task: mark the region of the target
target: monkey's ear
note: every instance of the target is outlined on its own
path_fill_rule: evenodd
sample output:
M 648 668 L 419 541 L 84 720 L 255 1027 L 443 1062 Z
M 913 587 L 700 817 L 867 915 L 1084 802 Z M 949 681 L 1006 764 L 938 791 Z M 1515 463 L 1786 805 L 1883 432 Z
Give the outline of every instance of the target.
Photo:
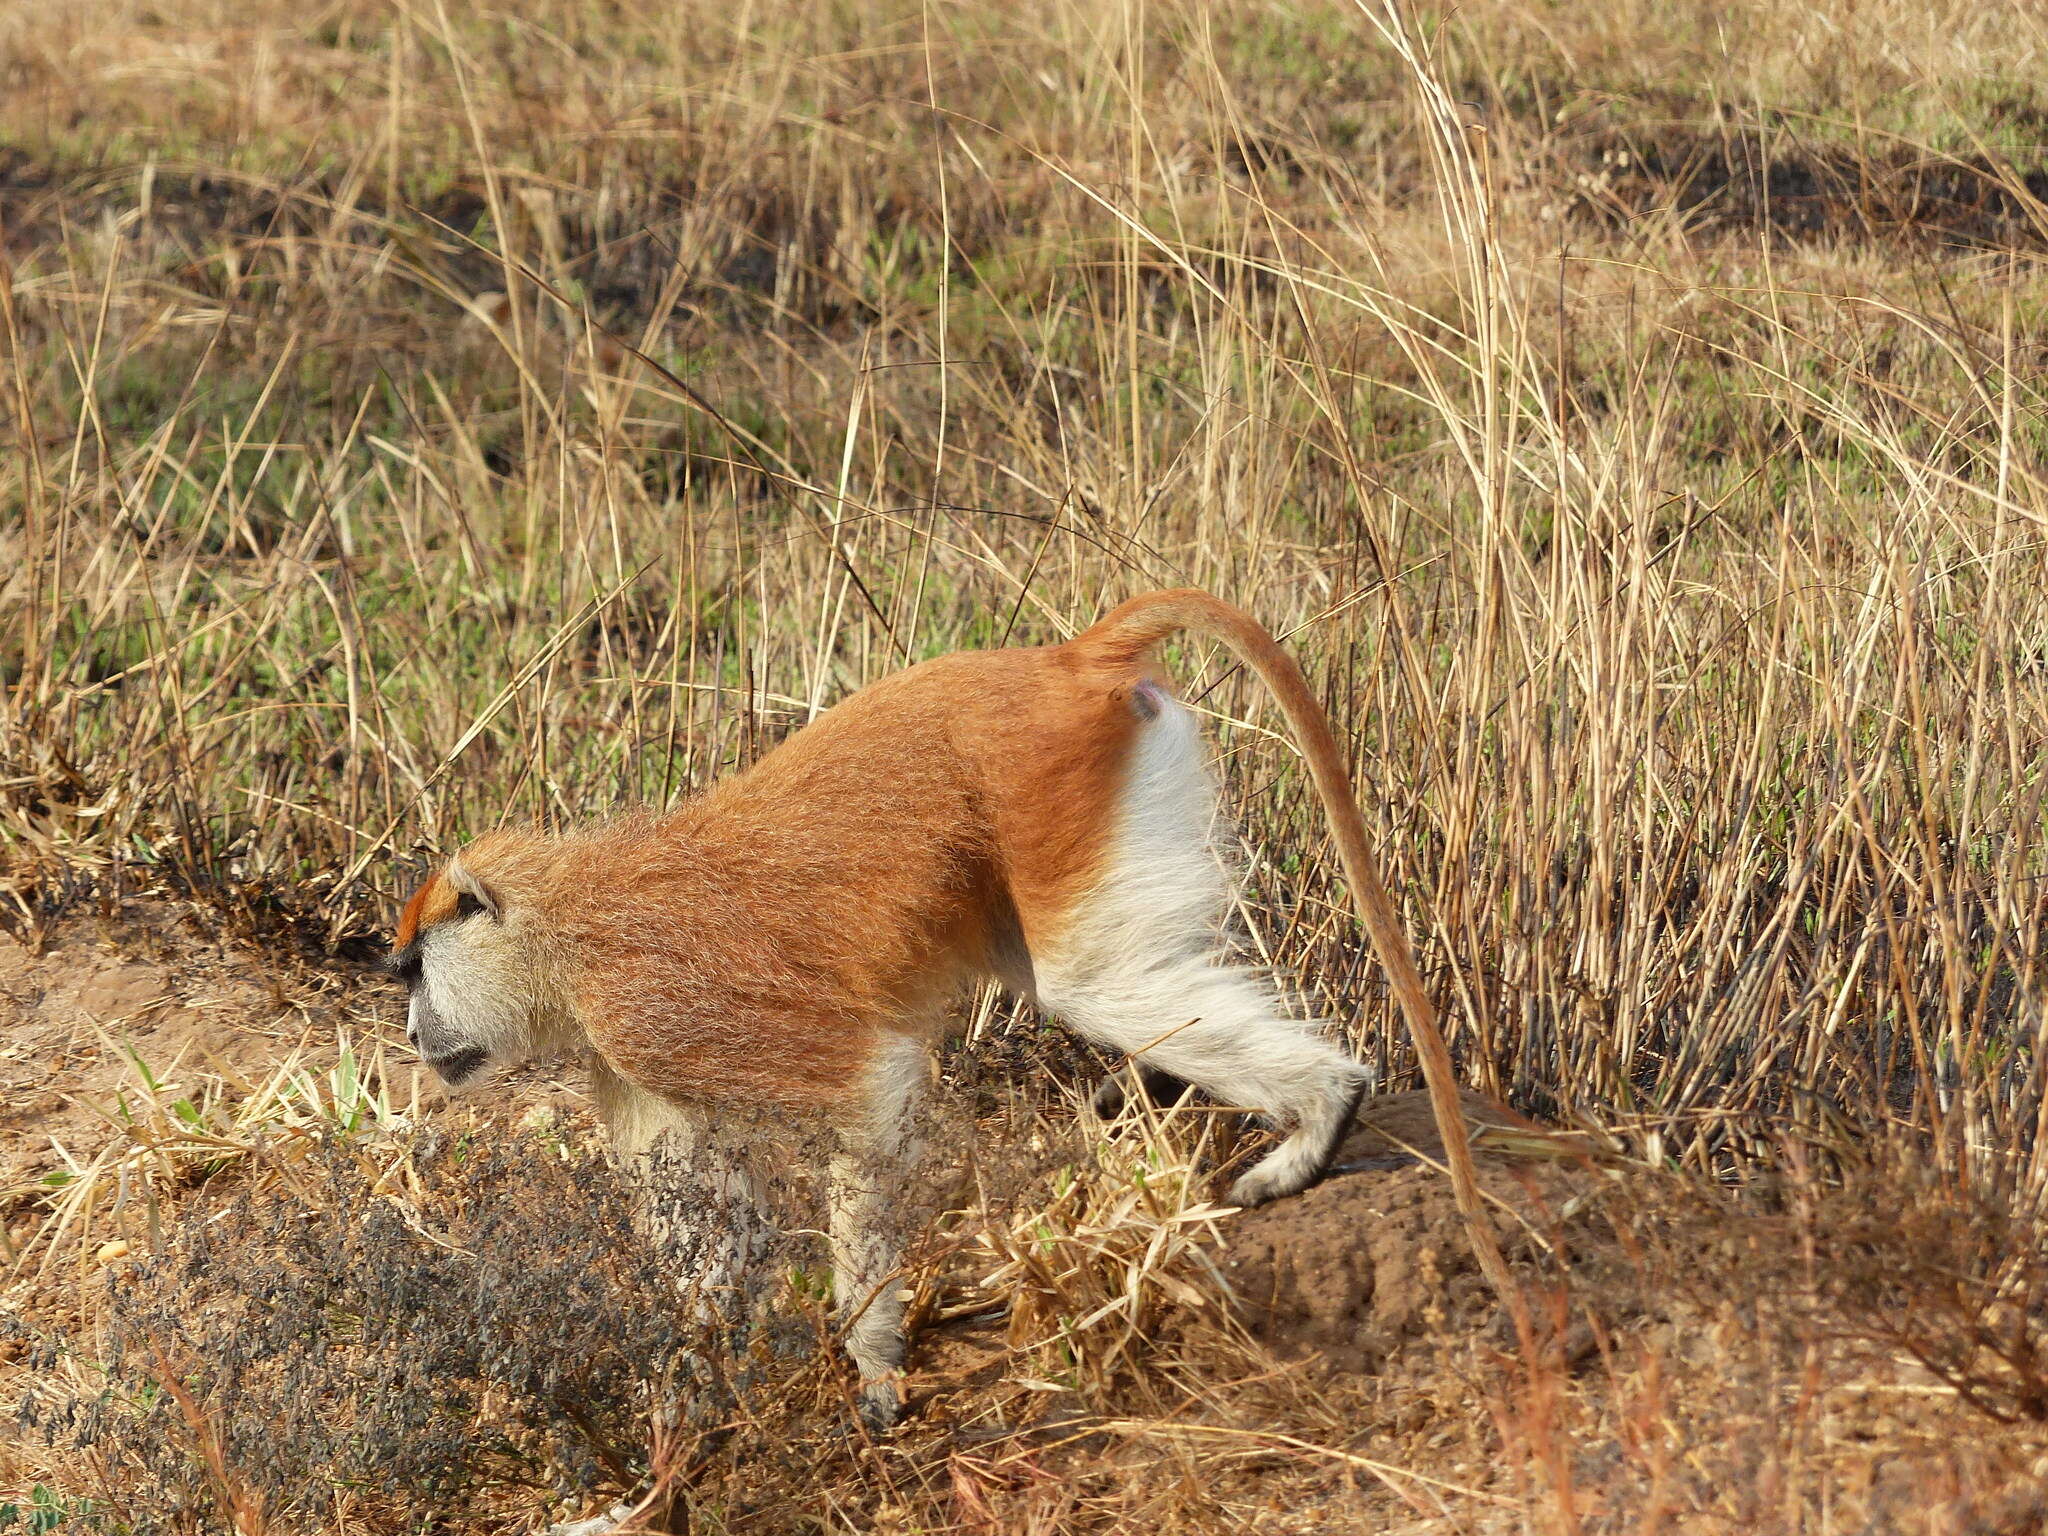
M 459 856 L 450 861 L 446 871 L 446 878 L 450 886 L 458 893 L 457 917 L 466 916 L 480 910 L 489 914 L 493 921 L 502 921 L 502 906 L 492 889 L 464 865 Z

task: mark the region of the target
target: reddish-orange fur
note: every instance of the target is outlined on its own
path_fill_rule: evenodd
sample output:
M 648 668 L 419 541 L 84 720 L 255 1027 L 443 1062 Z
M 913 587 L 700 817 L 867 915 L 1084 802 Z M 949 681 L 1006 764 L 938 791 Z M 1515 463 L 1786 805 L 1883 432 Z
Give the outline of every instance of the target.
M 436 872 L 429 877 L 403 908 L 397 927 L 394 949 L 402 950 L 411 944 L 420 932 L 452 915 L 457 907 L 457 895 L 450 887 L 442 874 Z
M 591 1045 L 632 1082 L 676 1101 L 752 1102 L 831 1111 L 857 1108 L 849 1099 L 882 1029 L 927 1033 L 942 1027 L 944 1005 L 973 976 L 1000 970 L 1008 953 L 1047 943 L 1097 869 L 1139 714 L 1130 692 L 1154 670 L 1129 659 L 1102 660 L 1084 637 L 1069 645 L 945 656 L 884 679 L 853 696 L 743 772 L 665 815 L 637 815 L 563 838 L 501 831 L 464 850 L 462 865 L 509 906 L 547 913 L 543 966 L 563 981 Z M 401 947 L 455 911 L 455 897 L 438 874 L 409 903 L 398 934 Z
M 942 1027 L 946 1002 L 969 980 L 994 974 L 1029 985 L 1028 956 L 1049 953 L 1104 866 L 1135 737 L 1148 711 L 1136 691 L 1159 678 L 1151 655 L 1163 638 L 1185 629 L 1225 639 L 1273 691 L 1301 746 L 1330 820 L 1352 895 L 1416 1038 L 1458 1192 L 1489 1279 L 1505 1276 L 1477 1198 L 1448 1052 L 1369 852 L 1345 766 L 1322 711 L 1291 660 L 1252 619 L 1208 594 L 1188 589 L 1133 598 L 1066 645 L 942 656 L 864 688 L 743 773 L 665 816 L 638 816 L 563 839 L 509 832 L 482 839 L 462 855 L 463 868 L 503 905 L 539 916 L 529 929 L 534 977 L 612 1070 L 673 1103 L 760 1103 L 860 1115 L 862 1080 L 888 1031 L 926 1035 Z M 459 912 L 449 880 L 436 876 L 406 906 L 400 946 Z

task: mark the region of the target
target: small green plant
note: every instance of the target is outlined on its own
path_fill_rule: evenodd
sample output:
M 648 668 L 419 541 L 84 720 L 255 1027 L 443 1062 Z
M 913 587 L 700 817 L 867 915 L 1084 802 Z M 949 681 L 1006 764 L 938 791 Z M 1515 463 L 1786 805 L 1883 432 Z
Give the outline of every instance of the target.
M 32 1536 L 61 1529 L 98 1531 L 106 1529 L 104 1518 L 89 1498 L 68 1498 L 40 1483 L 32 1486 L 27 1505 L 11 1501 L 0 1501 L 0 1530 L 18 1529 Z

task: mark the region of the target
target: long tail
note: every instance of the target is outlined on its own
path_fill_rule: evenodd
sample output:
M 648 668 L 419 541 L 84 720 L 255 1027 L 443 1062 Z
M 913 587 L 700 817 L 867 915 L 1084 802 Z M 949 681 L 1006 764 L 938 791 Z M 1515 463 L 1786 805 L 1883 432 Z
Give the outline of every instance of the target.
M 1357 913 L 1386 972 L 1415 1043 L 1457 1201 L 1482 1270 L 1505 1305 L 1512 1293 L 1511 1283 L 1476 1182 L 1466 1124 L 1451 1059 L 1410 948 L 1373 861 L 1348 770 L 1325 713 L 1293 660 L 1263 627 L 1245 613 L 1197 588 L 1143 594 L 1122 604 L 1070 643 L 1106 662 L 1134 664 L 1163 639 L 1184 631 L 1223 641 L 1257 675 L 1274 696 L 1304 756 L 1330 824 Z

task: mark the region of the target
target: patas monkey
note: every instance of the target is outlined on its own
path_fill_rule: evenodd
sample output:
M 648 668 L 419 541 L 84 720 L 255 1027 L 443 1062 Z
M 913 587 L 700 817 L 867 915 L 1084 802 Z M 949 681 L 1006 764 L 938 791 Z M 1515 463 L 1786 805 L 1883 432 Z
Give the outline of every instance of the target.
M 1301 1191 L 1324 1172 L 1367 1081 L 1365 1069 L 1309 1026 L 1282 1016 L 1268 980 L 1232 960 L 1223 933 L 1231 883 L 1211 843 L 1215 788 L 1195 716 L 1172 697 L 1154 652 L 1182 630 L 1225 641 L 1272 689 L 1308 762 L 1362 917 L 1418 1039 L 1456 1173 L 1467 1161 L 1448 1063 L 1408 949 L 1373 870 L 1347 774 L 1325 716 L 1293 663 L 1252 619 L 1206 593 L 1185 589 L 1131 599 L 1068 644 L 945 655 L 861 689 L 740 774 L 664 815 L 637 815 L 570 835 L 494 832 L 458 853 L 409 900 L 399 923 L 392 969 L 410 984 L 408 1038 L 450 1087 L 468 1087 L 540 1051 L 583 1046 L 591 1053 L 600 1110 L 623 1150 L 644 1154 L 665 1134 L 697 1146 L 722 1108 L 809 1110 L 829 1118 L 841 1148 L 832 1165 L 834 1279 L 869 1416 L 892 1419 L 904 1346 L 896 1246 L 881 1221 L 884 1189 L 912 1157 L 908 1126 L 953 1003 L 975 981 L 995 979 L 1093 1041 L 1276 1122 L 1286 1137 L 1228 1191 L 1245 1206 Z M 724 1165 L 709 1172 L 737 1186 L 744 1176 Z

